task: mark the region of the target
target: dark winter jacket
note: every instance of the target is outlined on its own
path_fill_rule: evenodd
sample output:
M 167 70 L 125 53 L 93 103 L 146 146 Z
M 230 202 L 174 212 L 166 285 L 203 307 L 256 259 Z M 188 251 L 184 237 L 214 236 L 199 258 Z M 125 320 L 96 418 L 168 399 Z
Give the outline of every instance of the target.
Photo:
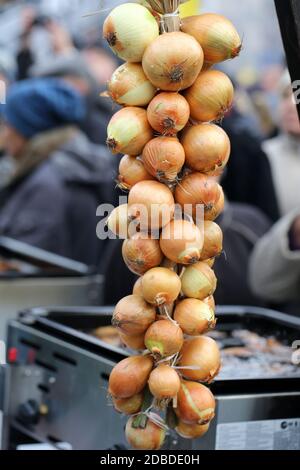
M 278 205 L 270 164 L 266 154 L 262 151 L 261 143 L 257 136 L 251 133 L 244 123 L 238 112 L 232 111 L 231 115 L 224 120 L 222 126 L 229 136 L 231 141 L 231 154 L 229 162 L 222 179 L 222 185 L 229 201 L 248 204 L 256 207 L 262 211 L 268 218 L 274 222 L 278 220 L 279 216 L 279 212 Z
M 263 306 L 265 305 L 261 298 L 252 293 L 249 282 L 248 275 L 248 266 L 251 254 L 257 242 L 271 227 L 271 223 L 262 212 L 255 207 L 243 204 L 233 203 L 228 204 L 224 212 L 216 222 L 221 226 L 224 235 L 223 252 L 220 257 L 216 259 L 214 268 L 218 281 L 218 286 L 215 295 L 216 302 L 221 305 L 246 305 Z
M 99 204 L 111 201 L 113 186 L 113 175 L 111 164 L 111 158 L 104 147 L 92 144 L 88 140 L 83 133 L 73 128 L 63 128 L 40 135 L 31 142 L 27 154 L 31 152 L 28 168 L 24 167 L 0 193 L 0 234 L 7 236 L 90 265 L 99 265 L 105 242 L 100 242 L 96 236 L 96 209 Z

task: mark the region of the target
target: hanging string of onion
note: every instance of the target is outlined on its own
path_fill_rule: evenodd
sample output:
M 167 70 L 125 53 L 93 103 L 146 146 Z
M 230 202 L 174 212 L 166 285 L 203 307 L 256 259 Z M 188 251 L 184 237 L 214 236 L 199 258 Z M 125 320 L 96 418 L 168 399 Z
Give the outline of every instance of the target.
M 107 145 L 113 153 L 126 153 L 120 160 L 118 183 L 121 188 L 129 191 L 128 202 L 113 211 L 107 222 L 108 228 L 123 240 L 122 256 L 129 269 L 139 276 L 131 294 L 117 302 L 113 316 L 113 323 L 118 330 L 122 344 L 136 353 L 114 366 L 109 381 L 109 390 L 115 410 L 128 416 L 125 432 L 128 442 L 133 448 L 155 450 L 162 447 L 169 427 L 180 436 L 187 439 L 202 437 L 208 430 L 215 413 L 215 399 L 206 384 L 214 380 L 220 368 L 220 352 L 216 342 L 203 334 L 216 326 L 214 294 L 218 283 L 213 269 L 215 260 L 222 251 L 223 237 L 221 228 L 214 221 L 224 208 L 224 194 L 218 180 L 229 159 L 230 143 L 228 136 L 216 123 L 233 104 L 233 85 L 225 73 L 210 69 L 214 64 L 237 56 L 242 48 L 238 33 L 230 21 L 220 15 L 210 14 L 198 15 L 182 20 L 179 16 L 179 6 L 189 0 L 148 0 L 137 3 L 126 3 L 113 9 L 104 22 L 103 36 L 115 54 L 126 62 L 116 70 L 108 84 L 107 96 L 124 107 L 116 113 L 109 123 Z M 203 220 L 198 225 L 198 205 L 202 205 Z M 175 204 L 182 207 L 182 214 L 178 216 Z

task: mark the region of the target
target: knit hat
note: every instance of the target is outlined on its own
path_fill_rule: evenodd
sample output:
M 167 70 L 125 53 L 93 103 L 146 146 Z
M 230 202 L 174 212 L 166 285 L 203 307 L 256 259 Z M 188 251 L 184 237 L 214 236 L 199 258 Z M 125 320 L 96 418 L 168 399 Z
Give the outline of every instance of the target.
M 7 123 L 16 130 L 24 137 L 28 139 L 42 132 L 69 124 L 79 123 L 84 118 L 86 111 L 84 98 L 70 85 L 62 80 L 54 78 L 46 78 L 44 79 L 32 79 L 14 84 L 9 90 L 4 111 L 4 116 Z

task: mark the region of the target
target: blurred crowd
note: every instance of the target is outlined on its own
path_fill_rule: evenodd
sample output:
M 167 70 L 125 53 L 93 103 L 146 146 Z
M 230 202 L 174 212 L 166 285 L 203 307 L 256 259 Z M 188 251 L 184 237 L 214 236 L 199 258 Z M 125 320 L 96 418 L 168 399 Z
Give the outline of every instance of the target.
M 22 29 L 15 52 L 0 46 L 0 117 L 1 121 L 0 142 L 0 235 L 5 235 L 94 266 L 106 275 L 105 303 L 113 303 L 131 291 L 134 277 L 129 274 L 122 261 L 119 241 L 101 241 L 96 238 L 96 208 L 103 203 L 116 204 L 118 194 L 114 183 L 118 166 L 118 157 L 110 155 L 105 144 L 107 123 L 116 108 L 109 99 L 100 96 L 118 63 L 101 42 L 100 36 L 87 44 L 80 43 L 57 19 L 41 15 L 32 8 L 23 12 Z M 297 315 L 300 315 L 300 190 L 300 126 L 291 86 L 291 80 L 283 59 L 282 64 L 270 65 L 261 76 L 253 77 L 249 70 L 234 78 L 237 92 L 234 106 L 220 125 L 227 131 L 232 143 L 231 159 L 222 179 L 226 200 L 226 209 L 218 221 L 224 232 L 224 249 L 215 266 L 219 282 L 216 299 L 219 304 L 253 305 L 274 308 Z M 48 42 L 42 47 L 37 36 Z

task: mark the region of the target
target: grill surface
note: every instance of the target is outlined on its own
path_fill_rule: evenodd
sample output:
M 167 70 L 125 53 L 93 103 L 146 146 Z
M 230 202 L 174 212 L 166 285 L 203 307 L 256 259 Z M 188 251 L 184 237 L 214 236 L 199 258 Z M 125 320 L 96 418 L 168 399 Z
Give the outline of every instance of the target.
M 87 333 L 96 328 L 110 324 L 112 309 L 107 307 L 82 309 L 37 309 L 23 312 L 17 321 L 10 322 L 8 345 L 18 349 L 18 362 L 8 368 L 9 393 L 6 398 L 4 445 L 13 447 L 19 440 L 32 439 L 44 442 L 69 442 L 74 449 L 103 449 L 126 446 L 123 430 L 126 419 L 117 414 L 107 402 L 107 382 L 111 368 L 129 352 L 101 341 Z M 219 377 L 211 387 L 217 398 L 217 412 L 208 434 L 202 440 L 188 441 L 170 435 L 166 443 L 167 448 L 185 449 L 262 448 L 300 448 L 300 439 L 296 432 L 300 427 L 300 376 L 298 372 L 291 375 L 264 377 L 249 377 L 244 374 Z M 300 323 L 298 319 L 274 312 L 257 309 L 227 307 L 218 309 L 218 334 L 242 329 L 277 338 L 289 346 L 300 337 Z

